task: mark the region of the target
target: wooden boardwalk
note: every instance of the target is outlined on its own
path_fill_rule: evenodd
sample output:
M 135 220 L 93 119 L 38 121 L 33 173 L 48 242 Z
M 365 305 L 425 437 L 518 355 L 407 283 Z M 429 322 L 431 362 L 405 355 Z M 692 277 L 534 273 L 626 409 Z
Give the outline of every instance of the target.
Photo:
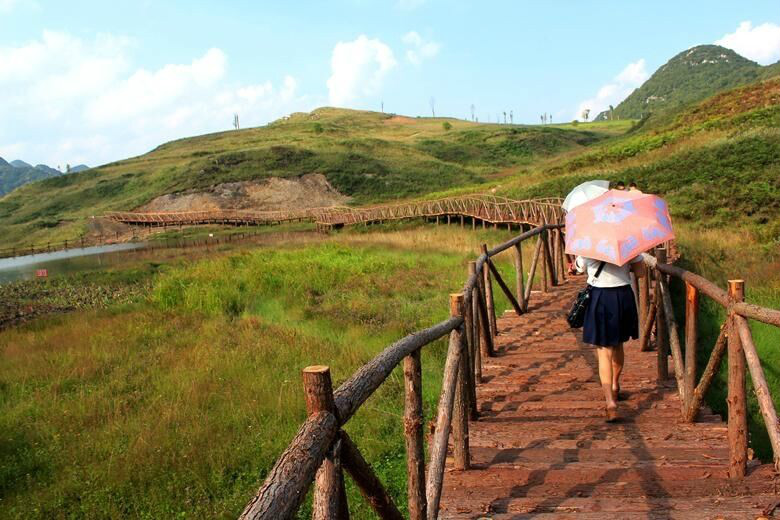
M 729 480 L 727 474 L 729 455 L 726 424 L 704 407 L 696 424 L 680 424 L 680 403 L 673 378 L 661 385 L 656 382 L 656 351 L 640 352 L 635 342 L 628 344 L 622 385 L 628 399 L 620 403 L 621 422 L 613 424 L 604 423 L 604 400 L 599 386 L 595 350 L 581 343 L 581 333 L 570 330 L 565 321 L 565 311 L 585 279 L 576 276 L 546 294 L 537 294 L 527 314 L 518 317 L 513 311 L 499 317 L 495 356 L 483 361 L 483 380 L 477 391 L 480 419 L 469 423 L 471 470 L 454 471 L 452 458 L 448 458 L 439 518 L 632 519 L 636 518 L 731 519 L 757 519 L 778 501 L 772 465 L 751 464 L 745 480 Z

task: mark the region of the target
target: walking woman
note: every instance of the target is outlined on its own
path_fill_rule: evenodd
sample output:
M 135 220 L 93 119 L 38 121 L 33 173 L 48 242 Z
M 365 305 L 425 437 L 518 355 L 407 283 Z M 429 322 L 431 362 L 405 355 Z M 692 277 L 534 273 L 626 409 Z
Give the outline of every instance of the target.
M 579 272 L 587 272 L 588 278 L 587 283 L 592 287 L 583 325 L 583 341 L 597 348 L 600 382 L 605 396 L 607 422 L 613 422 L 618 419 L 617 406 L 620 388 L 620 378 L 624 364 L 624 355 L 623 344 L 630 339 L 638 339 L 638 317 L 634 294 L 631 287 L 631 271 L 638 278 L 645 275 L 645 269 L 641 255 L 621 266 L 589 258 L 578 256 L 575 263 Z

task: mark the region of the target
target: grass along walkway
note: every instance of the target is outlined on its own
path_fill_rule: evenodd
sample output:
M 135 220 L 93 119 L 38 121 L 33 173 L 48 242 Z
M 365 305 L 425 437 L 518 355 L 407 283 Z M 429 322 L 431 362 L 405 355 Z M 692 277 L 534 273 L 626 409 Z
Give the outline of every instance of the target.
M 148 299 L 140 303 L 46 318 L 0 334 L 0 517 L 39 518 L 55 516 L 167 518 L 176 516 L 221 518 L 236 517 L 305 417 L 299 370 L 313 363 L 330 364 L 336 385 L 392 341 L 447 317 L 447 294 L 463 286 L 467 265 L 482 240 L 495 244 L 508 233 L 491 231 L 474 233 L 453 228 L 411 227 L 370 234 L 346 233 L 324 241 L 239 251 L 160 269 Z M 397 371 L 348 424 L 349 431 L 400 504 L 405 504 L 405 479 L 402 429 L 402 374 Z M 438 398 L 445 345 L 443 340 L 425 349 L 423 357 L 426 414 L 430 418 Z M 371 516 L 350 483 L 350 501 L 354 518 Z M 509 257 L 499 267 L 510 275 Z

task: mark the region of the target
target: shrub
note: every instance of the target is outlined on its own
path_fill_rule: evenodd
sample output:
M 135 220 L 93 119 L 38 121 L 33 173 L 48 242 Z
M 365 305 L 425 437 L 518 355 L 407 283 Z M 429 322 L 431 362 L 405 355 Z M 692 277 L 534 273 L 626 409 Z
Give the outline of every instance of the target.
M 446 121 L 442 123 L 442 127 L 445 131 L 449 131 L 452 127 L 451 123 L 450 123 L 447 121 Z

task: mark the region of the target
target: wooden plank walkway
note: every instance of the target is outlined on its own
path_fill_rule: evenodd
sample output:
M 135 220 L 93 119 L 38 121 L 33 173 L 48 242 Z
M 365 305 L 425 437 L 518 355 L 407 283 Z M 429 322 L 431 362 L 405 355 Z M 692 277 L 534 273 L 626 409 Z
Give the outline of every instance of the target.
M 581 342 L 581 333 L 568 328 L 564 313 L 585 278 L 573 278 L 546 294 L 536 294 L 528 313 L 521 316 L 508 312 L 499 318 L 496 356 L 483 361 L 483 382 L 478 388 L 479 420 L 469 424 L 472 466 L 469 471 L 456 471 L 448 459 L 441 507 L 440 518 L 625 519 L 644 518 L 717 519 L 755 519 L 779 499 L 772 465 L 752 464 L 744 481 L 732 481 L 727 478 L 728 452 L 726 424 L 704 407 L 696 424 L 679 424 L 680 405 L 673 379 L 660 386 L 656 381 L 656 352 L 640 352 L 636 341 L 627 345 L 622 387 L 628 398 L 620 403 L 621 421 L 612 425 L 604 422 L 604 401 L 598 381 L 596 351 Z

